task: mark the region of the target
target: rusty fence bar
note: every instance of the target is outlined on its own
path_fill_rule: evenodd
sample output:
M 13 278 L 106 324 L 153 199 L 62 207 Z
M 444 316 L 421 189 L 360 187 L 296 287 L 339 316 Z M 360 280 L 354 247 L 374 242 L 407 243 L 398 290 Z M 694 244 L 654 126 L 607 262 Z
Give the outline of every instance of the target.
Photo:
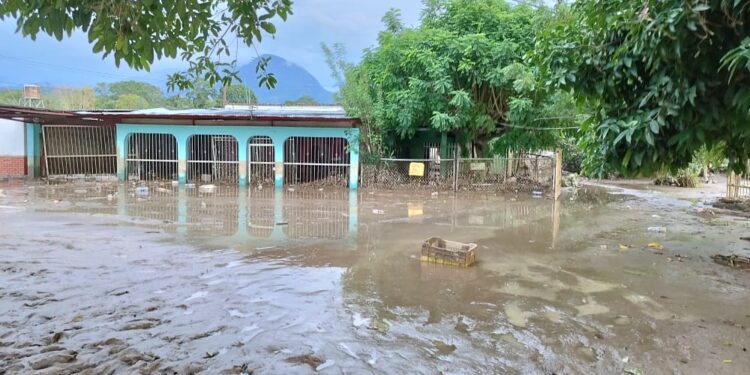
M 284 144 L 284 185 L 303 185 L 348 186 L 350 167 L 348 143 L 346 139 L 335 137 L 289 137 Z
M 103 127 L 68 125 L 44 125 L 42 129 L 44 164 L 44 173 L 48 178 L 57 179 L 86 178 L 92 176 L 112 179 L 116 178 L 116 168 L 117 158 L 115 140 L 115 128 L 110 126 Z

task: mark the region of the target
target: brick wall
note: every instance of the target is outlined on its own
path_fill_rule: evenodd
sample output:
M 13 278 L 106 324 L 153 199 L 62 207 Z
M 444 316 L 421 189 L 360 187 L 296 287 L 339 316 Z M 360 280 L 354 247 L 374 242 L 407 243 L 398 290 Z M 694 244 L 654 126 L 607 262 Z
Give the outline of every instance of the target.
M 26 158 L 23 156 L 0 156 L 0 176 L 22 176 L 26 174 Z

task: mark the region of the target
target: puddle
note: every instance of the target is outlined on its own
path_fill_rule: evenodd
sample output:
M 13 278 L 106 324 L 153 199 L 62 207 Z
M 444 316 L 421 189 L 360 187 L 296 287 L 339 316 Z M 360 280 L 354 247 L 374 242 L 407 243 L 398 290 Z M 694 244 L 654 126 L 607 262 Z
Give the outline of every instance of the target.
M 309 191 L 218 187 L 214 193 L 155 184 L 146 196 L 135 195 L 135 185 L 113 183 L 96 185 L 0 185 L 0 295 L 7 313 L 0 317 L 0 338 L 9 372 L 30 372 L 28 357 L 52 363 L 49 371 L 138 372 L 200 369 L 208 374 L 235 371 L 278 373 L 344 370 L 348 373 L 468 373 L 621 373 L 624 356 L 653 372 L 717 373 L 715 364 L 731 357 L 733 369 L 750 367 L 750 358 L 741 352 L 746 333 L 740 327 L 750 325 L 745 306 L 750 297 L 746 275 L 714 264 L 705 251 L 743 252 L 745 244 L 735 240 L 747 229 L 744 222 L 727 221 L 720 231 L 702 220 L 685 220 L 691 206 L 641 194 L 635 197 L 589 186 L 558 203 L 529 196 L 469 193 L 432 195 L 428 192 L 375 192 L 328 189 Z M 419 263 L 421 242 L 432 236 L 478 244 L 476 266 L 467 269 Z M 657 241 L 666 245 L 662 255 L 644 249 L 654 239 L 645 230 L 656 219 L 669 231 Z M 78 356 L 56 364 L 50 353 L 59 348 L 80 351 Z M 50 332 L 66 332 L 55 346 L 48 344 Z M 668 262 L 677 254 L 689 256 L 684 262 Z M 618 251 L 618 244 L 631 244 L 629 251 Z M 688 365 L 676 358 L 691 358 Z

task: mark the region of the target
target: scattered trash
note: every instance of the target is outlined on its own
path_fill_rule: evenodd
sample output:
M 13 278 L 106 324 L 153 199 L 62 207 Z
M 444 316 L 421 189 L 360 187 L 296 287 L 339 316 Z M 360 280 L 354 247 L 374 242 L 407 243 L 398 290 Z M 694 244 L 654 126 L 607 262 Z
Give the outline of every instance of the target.
M 533 191 L 532 192 L 532 197 L 535 198 L 541 198 L 543 193 L 542 191 L 535 190 Z
M 621 251 L 625 251 L 631 248 L 629 247 L 631 246 L 623 244 L 619 244 L 619 250 Z
M 437 192 L 432 192 L 431 195 L 432 197 L 436 197 L 440 194 Z
M 432 237 L 423 242 L 421 253 L 421 260 L 427 262 L 464 267 L 469 267 L 475 263 L 477 245 L 473 243 L 463 243 L 445 240 L 437 237 Z
M 666 227 L 654 226 L 653 227 L 649 227 L 646 229 L 650 232 L 660 233 L 664 233 L 667 231 Z
M 210 174 L 201 174 L 201 181 L 204 182 L 211 182 L 212 180 L 212 175 Z
M 666 259 L 668 260 L 666 261 L 671 262 L 675 261 L 682 262 L 689 257 L 684 255 L 678 254 L 675 255 Z
M 644 375 L 644 373 L 641 369 L 633 367 L 628 367 L 626 366 L 623 370 L 626 374 L 635 375 Z
M 276 225 L 282 226 L 290 224 L 288 222 L 284 221 L 279 221 L 281 222 L 277 222 Z
M 343 343 L 339 343 L 338 346 L 339 350 L 340 350 L 351 357 L 355 359 L 359 359 L 359 358 L 347 345 Z
M 320 358 L 313 355 L 301 355 L 299 356 L 291 357 L 286 359 L 286 362 L 293 363 L 306 364 L 317 371 L 320 371 L 319 367 L 321 367 L 324 361 Z
M 354 313 L 352 317 L 352 322 L 353 326 L 358 328 L 363 326 L 369 324 L 369 319 L 365 318 L 360 314 L 358 313 Z
M 315 368 L 315 370 L 319 372 L 327 368 L 331 367 L 335 365 L 335 361 L 333 360 L 326 360 L 326 361 Z
M 201 208 L 205 209 L 206 207 L 207 209 L 207 204 L 203 201 L 201 203 Z
M 62 332 L 57 332 L 53 334 L 53 335 L 50 339 L 50 344 L 53 344 L 58 342 L 64 337 L 64 333 Z
M 622 358 L 622 362 L 624 363 L 628 363 L 629 361 L 629 357 L 625 356 L 627 357 Z
M 198 188 L 199 192 L 199 193 L 208 194 L 214 193 L 216 189 L 216 185 L 208 184 L 204 185 L 202 185 Z
M 607 250 L 608 248 L 608 246 L 606 245 L 600 245 L 600 249 L 603 250 Z
M 378 319 L 374 319 L 368 327 L 368 329 L 377 331 L 381 333 L 387 333 L 390 327 L 389 326 L 385 321 Z
M 732 364 L 732 360 L 730 359 L 726 359 L 722 361 L 724 362 L 722 363 L 727 364 Z
M 381 215 L 385 214 L 385 211 L 383 210 L 378 209 L 374 209 L 373 208 L 372 213 L 377 215 Z
M 664 246 L 657 242 L 652 242 L 648 244 L 647 247 L 656 251 L 662 251 L 664 250 Z
M 661 218 L 661 216 L 656 214 L 654 214 L 650 216 L 653 218 Z
M 112 201 L 114 197 L 113 196 L 112 194 L 108 194 L 106 197 L 108 201 Z
M 74 190 L 74 193 L 79 194 L 86 194 L 87 192 L 87 190 L 83 189 L 78 189 Z
M 742 269 L 750 269 L 750 258 L 744 256 L 736 255 L 736 254 L 728 256 L 724 255 L 717 254 L 710 257 L 717 263 L 726 266 L 733 268 Z
M 162 187 L 158 187 L 156 190 L 157 192 L 162 193 L 172 193 L 172 191 L 168 189 Z
M 287 190 L 290 192 L 294 192 L 296 190 L 293 188 L 288 188 Z
M 189 189 L 193 189 L 197 186 L 193 183 L 187 183 L 186 185 L 185 183 L 185 188 Z
M 179 185 L 179 181 L 174 180 L 170 182 L 172 183 L 171 184 L 173 187 L 177 187 Z
M 144 186 L 140 187 L 137 187 L 135 190 L 135 194 L 139 196 L 147 196 L 149 193 L 149 188 Z
M 438 340 L 432 340 L 433 346 L 434 344 L 439 354 L 443 355 L 447 355 L 455 351 L 458 348 L 453 344 L 448 344 L 442 341 Z
M 711 217 L 716 216 L 716 215 L 715 211 L 710 208 L 697 208 L 695 212 L 696 212 L 697 215 L 704 217 Z
M 217 351 L 215 352 L 206 352 L 203 358 L 206 359 L 212 358 L 219 354 L 219 352 Z

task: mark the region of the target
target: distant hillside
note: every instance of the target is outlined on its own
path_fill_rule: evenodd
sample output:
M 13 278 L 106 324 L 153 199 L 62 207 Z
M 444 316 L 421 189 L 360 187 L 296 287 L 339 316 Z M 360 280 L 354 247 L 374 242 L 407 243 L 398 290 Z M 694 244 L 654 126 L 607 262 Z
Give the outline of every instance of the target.
M 333 94 L 322 87 L 316 78 L 303 68 L 278 56 L 273 55 L 269 55 L 271 59 L 267 68 L 267 72 L 273 72 L 278 82 L 274 89 L 270 90 L 258 86 L 257 75 L 255 71 L 257 63 L 256 59 L 239 68 L 239 74 L 244 84 L 253 90 L 258 98 L 260 103 L 265 104 L 282 104 L 288 100 L 295 100 L 303 96 L 313 97 L 320 104 L 333 104 Z
M 322 87 L 318 80 L 302 67 L 279 56 L 270 55 L 271 59 L 267 70 L 274 73 L 278 82 L 273 90 L 259 87 L 256 72 L 257 59 L 250 62 L 240 67 L 239 72 L 244 84 L 254 91 L 261 104 L 282 104 L 286 101 L 293 101 L 305 96 L 311 97 L 321 104 L 333 104 L 333 94 Z M 0 58 L 0 89 L 22 89 L 23 83 L 36 84 L 49 88 L 61 86 L 73 87 L 94 86 L 100 82 L 115 82 L 129 79 L 124 75 L 120 78 L 114 75 L 120 73 L 112 67 L 112 76 L 104 76 L 68 69 L 55 69 L 47 66 L 40 68 L 34 65 L 19 64 L 15 61 L 7 61 Z M 174 72 L 165 70 L 134 73 L 133 80 L 147 82 L 159 87 L 169 96 L 174 94 L 167 92 L 166 85 L 167 75 Z

